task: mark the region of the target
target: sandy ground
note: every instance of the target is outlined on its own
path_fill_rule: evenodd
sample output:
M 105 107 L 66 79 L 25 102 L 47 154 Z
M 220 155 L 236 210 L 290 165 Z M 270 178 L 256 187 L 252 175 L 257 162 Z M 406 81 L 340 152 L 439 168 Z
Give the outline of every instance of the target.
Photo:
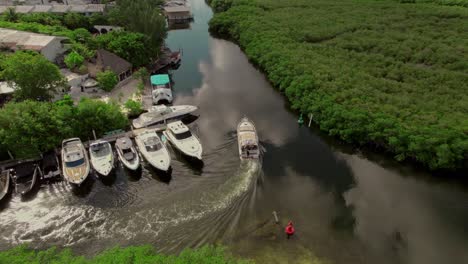
M 114 88 L 111 92 L 106 92 L 100 89 L 94 90 L 96 89 L 88 89 L 82 93 L 80 87 L 72 88 L 69 93 L 74 101 L 77 102 L 83 97 L 98 99 L 108 102 L 109 101 L 113 101 L 118 103 L 122 105 L 129 99 L 137 99 L 137 89 L 139 80 L 132 78 L 129 82 L 119 87 Z

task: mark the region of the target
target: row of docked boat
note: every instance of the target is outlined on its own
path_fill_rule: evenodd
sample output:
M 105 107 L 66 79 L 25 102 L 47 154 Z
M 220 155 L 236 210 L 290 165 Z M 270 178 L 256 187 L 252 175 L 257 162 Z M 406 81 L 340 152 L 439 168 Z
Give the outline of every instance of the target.
M 158 129 L 148 129 L 138 132 L 135 138 L 136 145 L 139 151 L 146 161 L 155 168 L 162 171 L 168 171 L 171 164 L 171 157 L 167 148 L 166 141 L 170 143 L 184 155 L 201 160 L 202 158 L 202 146 L 197 136 L 184 124 L 180 121 L 174 121 L 167 124 L 167 129 L 158 135 Z M 108 141 L 102 140 L 93 141 L 89 146 L 89 157 L 83 144 L 79 138 L 71 138 L 63 141 L 62 148 L 62 161 L 63 175 L 66 180 L 73 184 L 79 185 L 86 179 L 90 172 L 91 168 L 101 176 L 108 176 L 114 168 L 114 153 L 111 145 Z M 140 159 L 136 149 L 131 139 L 125 136 L 117 139 L 115 145 L 118 158 L 125 167 L 130 170 L 137 170 L 140 165 Z
M 129 137 L 121 137 L 116 140 L 115 147 L 118 159 L 128 170 L 137 170 L 140 166 L 140 158 L 137 149 L 148 163 L 152 166 L 162 171 L 170 170 L 171 157 L 166 145 L 167 141 L 184 154 L 188 156 L 202 160 L 202 146 L 197 136 L 185 125 L 180 120 L 168 124 L 166 130 L 160 133 L 155 129 L 148 129 L 137 134 L 135 138 L 137 148 L 133 143 Z M 104 140 L 97 140 L 89 145 L 89 158 L 84 146 L 79 138 L 63 140 L 62 149 L 62 165 L 64 178 L 70 183 L 80 185 L 88 176 L 92 167 L 99 175 L 108 176 L 114 167 L 114 155 L 111 144 Z M 20 164 L 13 169 L 4 170 L 0 171 L 0 201 L 9 193 L 10 185 L 13 185 L 16 192 L 25 195 L 32 190 L 39 178 L 46 179 L 62 175 L 56 153 L 50 152 L 43 155 L 41 163 L 29 162 Z M 239 156 L 241 160 L 254 160 L 260 157 L 259 141 L 256 129 L 252 121 L 243 117 L 237 127 L 237 132 Z

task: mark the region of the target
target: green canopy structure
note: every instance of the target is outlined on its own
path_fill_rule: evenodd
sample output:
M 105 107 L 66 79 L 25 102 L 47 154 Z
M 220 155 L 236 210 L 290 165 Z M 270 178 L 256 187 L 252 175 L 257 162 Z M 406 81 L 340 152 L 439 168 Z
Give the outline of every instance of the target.
M 157 75 L 152 75 L 150 78 L 151 84 L 157 86 L 161 85 L 165 85 L 169 83 L 170 82 L 169 75 L 165 74 L 159 74 Z

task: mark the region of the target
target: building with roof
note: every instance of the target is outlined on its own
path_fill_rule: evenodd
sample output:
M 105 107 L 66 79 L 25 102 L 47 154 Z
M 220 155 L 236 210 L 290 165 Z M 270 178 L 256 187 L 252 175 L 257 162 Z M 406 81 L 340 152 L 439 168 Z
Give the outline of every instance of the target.
M 186 6 L 168 6 L 164 7 L 164 12 L 168 22 L 182 22 L 190 20 L 194 19 L 193 18 L 190 7 Z
M 35 5 L 8 5 L 0 6 L 0 13 L 4 13 L 7 9 L 12 8 L 18 13 L 26 14 L 27 13 L 65 13 L 69 12 L 80 13 L 86 15 L 90 15 L 94 13 L 104 13 L 106 5 L 102 4 L 72 4 L 68 5 L 64 4 L 52 4 L 46 5 L 39 4 Z
M 68 38 L 63 37 L 53 36 L 29 32 L 8 29 L 0 28 L 0 47 L 6 49 L 13 51 L 22 50 L 31 50 L 36 51 L 40 53 L 51 62 L 55 62 L 56 58 L 60 55 L 67 51 L 62 42 Z
M 113 53 L 103 49 L 96 50 L 96 57 L 92 63 L 88 63 L 88 70 L 90 77 L 96 78 L 98 72 L 101 72 L 106 70 L 110 70 L 114 72 L 118 77 L 120 82 L 126 79 L 131 76 L 132 72 L 132 64 L 117 55 Z

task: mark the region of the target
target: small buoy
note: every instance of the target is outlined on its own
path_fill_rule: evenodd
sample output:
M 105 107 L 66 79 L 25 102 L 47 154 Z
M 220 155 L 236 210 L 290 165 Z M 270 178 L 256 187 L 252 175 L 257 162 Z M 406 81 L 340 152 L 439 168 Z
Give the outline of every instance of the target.
M 298 118 L 298 122 L 301 126 L 304 122 L 303 117 L 301 112 L 299 119 Z

